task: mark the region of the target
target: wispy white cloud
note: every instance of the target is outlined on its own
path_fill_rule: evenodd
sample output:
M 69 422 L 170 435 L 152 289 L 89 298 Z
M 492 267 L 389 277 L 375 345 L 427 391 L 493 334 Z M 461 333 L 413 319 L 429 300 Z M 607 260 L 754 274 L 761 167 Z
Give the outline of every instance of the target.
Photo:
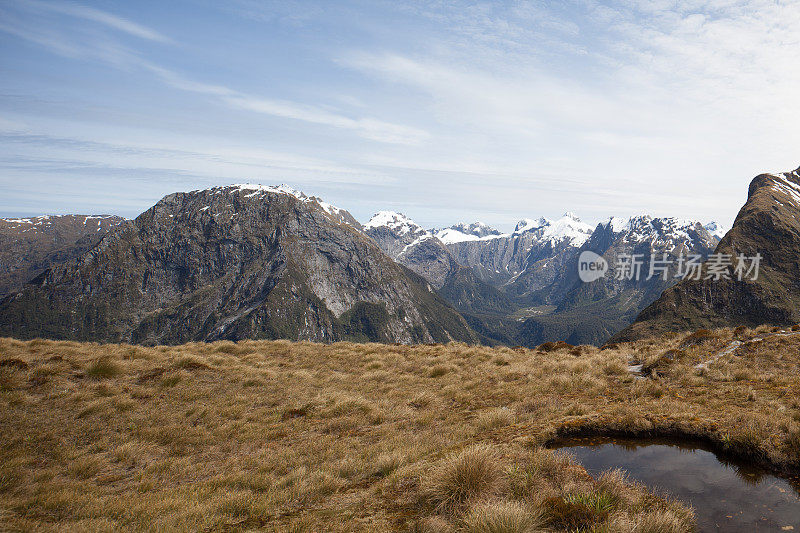
M 163 42 L 170 42 L 169 38 L 154 30 L 110 13 L 80 4 L 67 1 L 55 2 L 40 0 L 22 0 L 21 4 L 33 8 L 58 13 L 98 23 L 123 32 L 133 36 L 152 41 Z
M 288 171 L 293 172 L 295 177 L 301 176 L 304 182 L 311 178 L 320 182 L 373 184 L 377 181 L 385 182 L 392 179 L 387 175 L 350 165 L 313 157 L 252 147 L 232 146 L 223 139 L 198 135 L 189 137 L 161 136 L 156 132 L 148 132 L 148 141 L 143 141 L 124 131 L 90 135 L 54 135 L 50 132 L 61 128 L 52 122 L 44 130 L 28 127 L 24 129 L 4 128 L 0 122 L 0 137 L 6 146 L 18 146 L 17 154 L 35 153 L 44 147 L 52 160 L 62 164 L 93 166 L 108 164 L 120 168 L 147 170 L 169 170 L 173 172 L 186 172 L 209 179 L 240 179 L 245 176 L 262 179 L 281 178 Z M 17 170 L 36 167 L 36 159 L 31 159 Z M 0 165 L 8 161 L 0 157 Z
M 567 2 L 427 0 L 324 3 L 320 0 L 290 2 L 241 0 L 191 19 L 212 18 L 214 35 L 191 40 L 190 28 L 181 29 L 181 46 L 168 47 L 159 59 L 146 44 L 166 42 L 162 33 L 81 5 L 34 0 L 23 9 L 41 14 L 43 20 L 22 16 L 16 6 L 0 2 L 0 29 L 66 57 L 100 62 L 142 77 L 147 91 L 184 110 L 142 105 L 130 122 L 157 121 L 165 130 L 153 138 L 166 143 L 176 129 L 198 125 L 231 140 L 226 155 L 213 155 L 222 143 L 205 144 L 195 136 L 185 140 L 186 151 L 164 154 L 58 147 L 60 160 L 133 169 L 139 157 L 145 171 L 178 173 L 181 166 L 195 176 L 246 174 L 252 170 L 281 181 L 304 180 L 354 187 L 353 202 L 378 208 L 390 200 L 421 220 L 437 224 L 459 212 L 479 213 L 482 209 L 501 220 L 574 210 L 592 219 L 643 212 L 730 221 L 743 198 L 747 181 L 759 171 L 796 169 L 800 139 L 800 68 L 800 3 L 777 0 L 571 0 Z M 287 162 L 278 155 L 283 150 L 321 162 Z M 261 143 L 275 145 L 275 154 L 252 155 Z M 121 134 L 115 142 L 132 144 L 135 139 Z M 220 41 L 226 43 L 224 58 L 217 52 Z M 192 7 L 209 10 L 210 1 Z M 116 131 L 110 118 L 104 128 Z M 110 76 L 103 86 L 115 88 Z M 245 17 L 231 18 L 229 9 Z
M 202 83 L 184 77 L 179 74 L 148 62 L 141 62 L 142 67 L 156 74 L 165 82 L 171 86 L 183 90 L 216 97 L 230 107 L 275 117 L 286 118 L 341 129 L 351 130 L 365 138 L 381 142 L 401 144 L 416 144 L 428 138 L 429 134 L 424 130 L 370 118 L 354 118 L 331 112 L 318 106 L 304 105 L 283 100 L 270 99 L 242 93 L 226 86 Z
M 62 56 L 100 61 L 119 68 L 139 68 L 156 75 L 162 81 L 171 87 L 181 90 L 215 97 L 217 102 L 231 108 L 338 129 L 349 130 L 366 139 L 391 144 L 417 144 L 428 138 L 429 134 L 422 129 L 368 117 L 354 117 L 324 109 L 320 106 L 303 104 L 244 93 L 223 85 L 207 83 L 195 80 L 143 58 L 133 50 L 106 38 L 100 43 L 91 36 L 73 36 L 18 19 L 11 23 L 0 22 L 0 30 L 46 48 Z M 58 4 L 37 0 L 26 0 L 27 4 L 36 7 L 100 22 L 115 29 L 141 37 L 168 43 L 167 38 L 149 29 L 102 11 L 75 4 Z

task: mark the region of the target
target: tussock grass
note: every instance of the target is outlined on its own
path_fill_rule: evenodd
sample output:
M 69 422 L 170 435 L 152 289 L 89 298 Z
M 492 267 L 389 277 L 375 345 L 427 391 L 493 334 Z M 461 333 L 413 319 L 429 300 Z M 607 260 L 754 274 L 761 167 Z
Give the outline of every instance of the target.
M 107 357 L 102 357 L 90 363 L 86 370 L 86 375 L 92 378 L 99 379 L 103 379 L 112 378 L 120 374 L 121 370 L 119 365 Z
M 475 423 L 476 428 L 483 431 L 488 431 L 503 427 L 515 423 L 515 416 L 513 411 L 506 407 L 499 407 L 490 409 L 480 412 L 476 418 Z
M 538 530 L 541 523 L 541 513 L 536 510 L 529 509 L 517 502 L 499 501 L 501 502 L 489 502 L 473 507 L 465 517 L 463 531 L 467 533 L 533 533 Z
M 441 462 L 432 473 L 428 483 L 429 493 L 439 509 L 452 511 L 472 500 L 493 496 L 499 490 L 502 471 L 499 462 L 496 451 L 487 445 L 474 445 Z
M 567 455 L 541 446 L 562 436 L 586 434 L 686 436 L 701 439 L 725 451 L 786 470 L 798 471 L 800 454 L 800 337 L 770 336 L 771 328 L 702 331 L 599 348 L 553 343 L 534 350 L 451 345 L 415 346 L 341 343 L 333 344 L 246 341 L 159 347 L 0 339 L 0 529 L 16 531 L 187 531 L 216 530 L 318 531 L 511 531 L 566 530 L 690 532 L 693 514 L 678 502 L 664 500 L 613 471 L 593 479 Z M 724 349 L 735 339 L 745 343 L 704 370 L 694 367 Z M 645 379 L 633 379 L 626 367 L 638 362 L 650 369 Z

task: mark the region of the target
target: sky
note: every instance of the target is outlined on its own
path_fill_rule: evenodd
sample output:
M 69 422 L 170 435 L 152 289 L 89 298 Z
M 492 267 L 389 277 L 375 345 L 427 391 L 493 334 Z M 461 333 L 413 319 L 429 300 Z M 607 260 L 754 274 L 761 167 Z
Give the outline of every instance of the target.
M 0 0 L 0 216 L 76 213 L 111 213 L 133 218 L 166 194 L 234 183 L 287 184 L 346 209 L 363 222 L 379 210 L 399 210 L 428 228 L 479 220 L 505 230 L 521 218 L 556 217 L 569 210 L 588 222 L 643 213 L 731 223 L 746 198 L 748 182 L 758 173 L 794 170 L 800 161 L 800 1 L 712 0 L 419 1 L 245 0 L 108 1 Z

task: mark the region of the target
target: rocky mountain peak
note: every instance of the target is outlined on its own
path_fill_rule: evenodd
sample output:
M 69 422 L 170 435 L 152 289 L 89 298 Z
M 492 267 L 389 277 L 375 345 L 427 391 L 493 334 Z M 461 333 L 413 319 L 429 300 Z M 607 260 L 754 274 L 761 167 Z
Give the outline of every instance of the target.
M 543 227 L 542 240 L 555 243 L 567 241 L 571 246 L 578 247 L 582 246 L 591 236 L 594 230 L 593 226 L 581 222 L 579 218 L 572 213 L 567 212 L 562 218 L 551 222 Z
M 347 211 L 330 204 L 315 196 L 310 196 L 285 184 L 275 185 L 266 185 L 251 183 L 243 183 L 226 186 L 216 187 L 205 190 L 194 191 L 190 194 L 202 193 L 217 194 L 237 194 L 248 199 L 262 199 L 266 195 L 284 195 L 292 197 L 305 204 L 316 206 L 329 215 L 337 222 L 347 224 L 360 229 L 362 228 L 361 224 Z
M 470 224 L 460 223 L 452 226 L 448 229 L 451 229 L 467 235 L 472 235 L 480 238 L 492 235 L 500 235 L 501 232 L 479 221 Z
M 545 226 L 549 226 L 552 222 L 550 220 L 544 217 L 540 217 L 539 219 L 535 219 L 525 218 L 520 220 L 517 224 L 514 230 L 514 233 L 517 234 L 535 230 Z
M 725 227 L 716 221 L 712 221 L 704 225 L 704 227 L 710 234 L 718 239 L 722 239 L 727 232 L 729 228 Z
M 409 236 L 418 236 L 428 233 L 424 228 L 405 215 L 401 213 L 390 211 L 379 211 L 363 226 L 365 230 L 375 230 L 381 228 L 385 228 L 398 237 Z
M 345 339 L 414 343 L 424 342 L 475 341 L 475 336 L 462 317 L 439 297 L 428 282 L 386 256 L 366 234 L 345 222 L 353 218 L 347 212 L 288 187 L 243 184 L 168 195 L 132 221 L 126 221 L 80 257 L 47 270 L 17 293 L 0 299 L 0 334 L 26 338 L 41 337 L 151 344 L 223 339 L 268 338 L 306 339 L 327 342 Z

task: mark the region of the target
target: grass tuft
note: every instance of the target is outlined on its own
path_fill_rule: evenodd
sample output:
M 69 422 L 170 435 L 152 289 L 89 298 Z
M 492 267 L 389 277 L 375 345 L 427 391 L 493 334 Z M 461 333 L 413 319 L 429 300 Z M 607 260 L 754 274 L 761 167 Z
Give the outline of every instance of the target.
M 119 365 L 109 358 L 105 357 L 92 361 L 86 370 L 86 376 L 96 379 L 107 379 L 116 377 L 121 374 L 122 371 Z
M 541 524 L 541 512 L 532 510 L 516 502 L 501 501 L 479 504 L 472 508 L 465 517 L 463 529 L 464 533 L 533 533 Z
M 485 445 L 474 445 L 462 451 L 443 460 L 431 475 L 429 482 L 429 490 L 434 501 L 438 504 L 438 508 L 446 511 L 456 509 L 469 501 L 490 496 L 499 491 L 502 471 L 496 451 Z

